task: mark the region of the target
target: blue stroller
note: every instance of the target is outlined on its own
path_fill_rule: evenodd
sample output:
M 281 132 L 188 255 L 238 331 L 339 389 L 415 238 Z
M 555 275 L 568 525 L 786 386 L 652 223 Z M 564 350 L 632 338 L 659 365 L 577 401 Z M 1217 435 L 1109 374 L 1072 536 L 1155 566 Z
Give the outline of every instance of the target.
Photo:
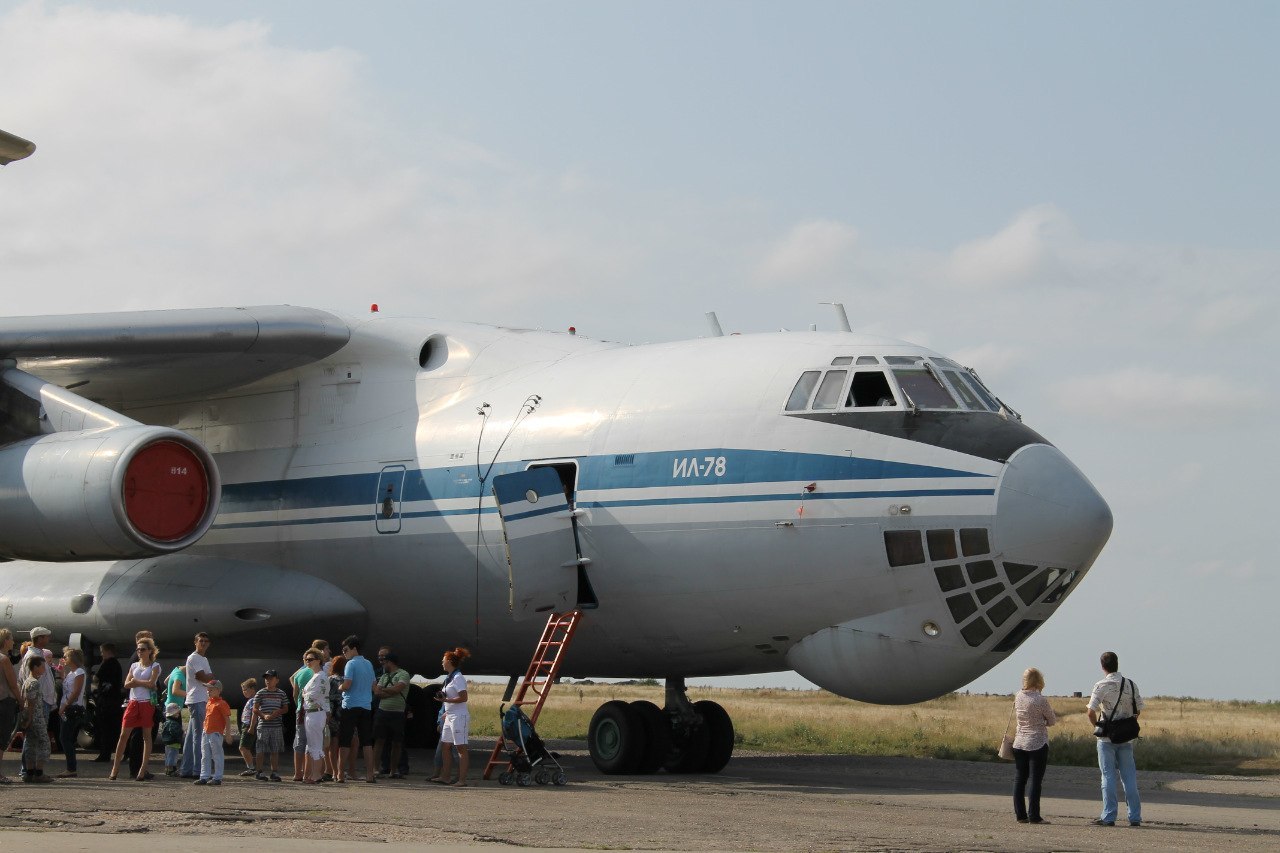
M 517 704 L 510 707 L 500 706 L 500 723 L 504 745 L 508 753 L 510 766 L 499 774 L 498 781 L 503 785 L 515 784 L 526 787 L 532 782 L 542 786 L 551 783 L 560 786 L 567 784 L 567 777 L 555 754 L 549 751 L 534 729 L 532 722 Z

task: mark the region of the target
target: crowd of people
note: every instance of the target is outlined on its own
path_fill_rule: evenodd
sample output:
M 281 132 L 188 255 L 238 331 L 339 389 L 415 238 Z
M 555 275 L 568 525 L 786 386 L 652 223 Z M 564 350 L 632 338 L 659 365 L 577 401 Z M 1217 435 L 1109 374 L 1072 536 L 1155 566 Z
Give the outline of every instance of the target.
M 1109 650 L 1101 655 L 1100 662 L 1104 677 L 1094 685 L 1086 709 L 1088 720 L 1094 727 L 1101 780 L 1103 806 L 1101 816 L 1092 822 L 1096 826 L 1115 827 L 1118 815 L 1117 776 L 1123 788 L 1129 827 L 1140 827 L 1142 821 L 1141 804 L 1134 755 L 1134 742 L 1138 729 L 1136 721 L 1145 705 L 1135 683 L 1119 674 L 1118 656 Z M 1043 675 L 1037 668 L 1029 668 L 1023 673 L 1021 690 L 1015 697 L 1011 718 L 1016 719 L 1016 730 L 1012 742 L 1012 756 L 1016 767 L 1013 800 L 1015 819 L 1020 823 L 1047 824 L 1041 813 L 1041 797 L 1049 750 L 1048 728 L 1057 724 L 1057 717 L 1047 698 L 1041 694 L 1046 684 Z
M 57 779 L 77 778 L 77 740 L 82 729 L 88 728 L 88 698 L 94 698 L 93 732 L 99 749 L 95 761 L 111 762 L 109 780 L 116 781 L 124 769 L 138 782 L 151 781 L 150 754 L 157 735 L 164 748 L 164 774 L 200 785 L 222 785 L 227 746 L 237 741 L 245 767 L 238 775 L 279 783 L 281 754 L 293 751 L 292 780 L 307 784 L 355 781 L 357 758 L 363 757 L 364 782 L 376 783 L 380 775 L 402 780 L 408 771 L 405 742 L 411 678 L 390 646 L 379 647 L 376 665 L 363 655 L 363 640 L 353 635 L 344 639 L 336 656 L 325 639 L 315 640 L 302 654 L 301 667 L 283 680 L 274 667 L 239 684 L 244 705 L 235 716 L 209 658 L 212 639 L 205 631 L 194 635 L 192 652 L 166 675 L 157 660 L 160 651 L 150 630 L 139 632 L 126 670 L 111 643 L 99 646 L 102 660 L 91 678 L 81 650 L 66 646 L 59 662 L 54 662 L 50 630 L 37 626 L 14 659 L 15 638 L 10 630 L 0 628 L 0 783 L 13 782 L 2 772 L 5 753 L 21 732 L 22 746 L 19 777 L 25 784 L 51 783 L 45 767 L 52 753 L 51 731 L 55 732 L 67 765 Z M 440 707 L 435 727 L 440 735 L 430 782 L 466 786 L 469 765 L 467 683 L 460 668 L 470 653 L 460 646 L 443 653 L 444 682 L 432 688 Z M 61 672 L 60 689 L 54 671 Z

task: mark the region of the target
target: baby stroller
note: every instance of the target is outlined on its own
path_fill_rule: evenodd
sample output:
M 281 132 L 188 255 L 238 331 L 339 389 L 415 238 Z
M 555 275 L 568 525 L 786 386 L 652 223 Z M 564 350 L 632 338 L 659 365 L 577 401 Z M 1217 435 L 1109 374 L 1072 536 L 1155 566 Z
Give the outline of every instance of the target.
M 507 708 L 500 706 L 500 724 L 504 745 L 509 755 L 510 767 L 499 774 L 498 781 L 503 785 L 529 786 L 532 781 L 539 785 L 552 783 L 558 786 L 567 784 L 566 775 L 555 754 L 547 750 L 545 745 L 534 729 L 532 722 L 517 704 Z

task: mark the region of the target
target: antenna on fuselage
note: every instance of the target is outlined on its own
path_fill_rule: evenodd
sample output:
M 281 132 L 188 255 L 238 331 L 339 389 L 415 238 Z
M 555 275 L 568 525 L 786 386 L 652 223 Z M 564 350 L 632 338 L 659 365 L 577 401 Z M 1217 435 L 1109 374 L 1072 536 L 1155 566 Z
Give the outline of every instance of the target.
M 848 317 L 843 303 L 839 302 L 823 302 L 819 304 L 825 304 L 833 306 L 837 314 L 838 322 L 841 330 L 845 332 L 850 332 L 852 331 Z
M 705 312 L 705 316 L 712 335 L 717 337 L 724 336 L 724 334 L 715 311 Z

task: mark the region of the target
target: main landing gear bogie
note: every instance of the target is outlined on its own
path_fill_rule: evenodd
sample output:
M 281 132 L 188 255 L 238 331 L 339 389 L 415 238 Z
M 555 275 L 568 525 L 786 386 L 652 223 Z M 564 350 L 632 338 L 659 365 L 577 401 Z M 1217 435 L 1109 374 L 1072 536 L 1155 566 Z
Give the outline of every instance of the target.
M 650 774 L 663 767 L 670 773 L 716 773 L 723 769 L 731 757 L 734 743 L 734 729 L 729 715 L 719 704 L 705 700 L 691 704 L 686 697 L 682 679 L 668 679 L 666 709 L 647 701 L 610 701 L 601 706 L 592 718 L 588 734 L 588 747 L 593 762 L 601 772 L 611 775 Z

